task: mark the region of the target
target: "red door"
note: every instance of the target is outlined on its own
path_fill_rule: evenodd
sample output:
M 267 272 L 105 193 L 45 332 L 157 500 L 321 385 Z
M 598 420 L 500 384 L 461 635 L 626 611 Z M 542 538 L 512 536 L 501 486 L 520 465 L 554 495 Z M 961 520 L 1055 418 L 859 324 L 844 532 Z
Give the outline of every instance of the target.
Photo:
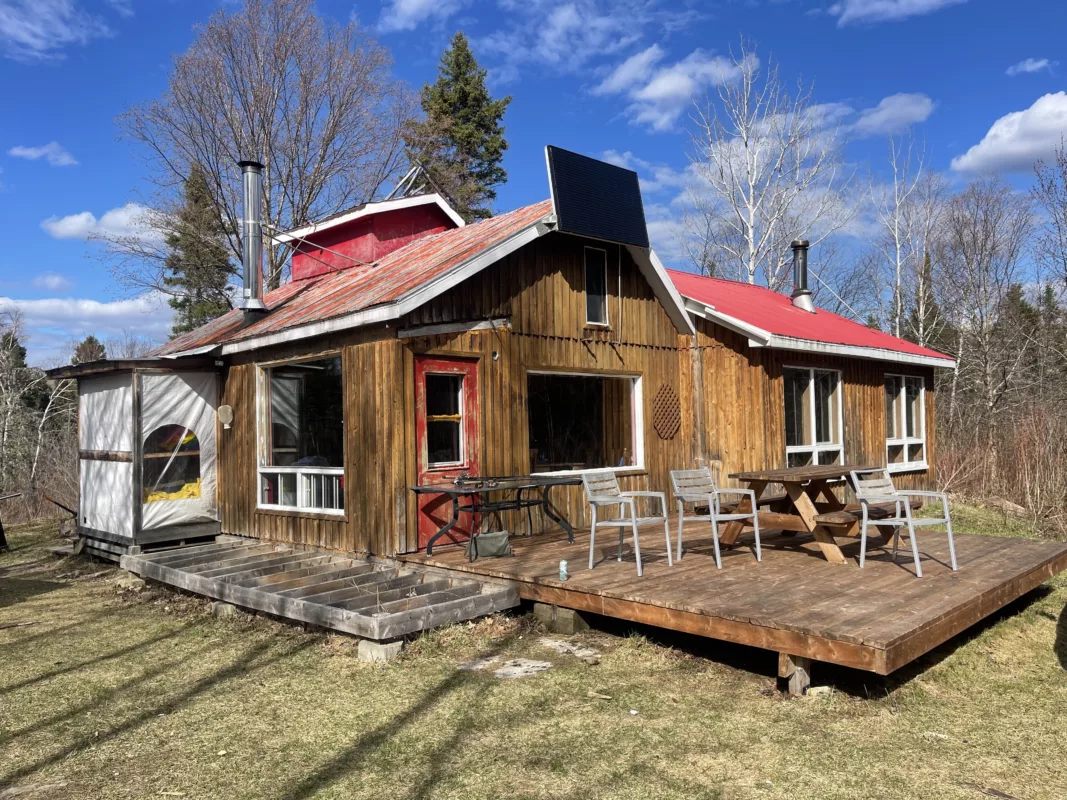
M 475 477 L 480 471 L 478 412 L 477 362 L 465 359 L 420 356 L 415 359 L 415 385 L 417 476 L 419 484 L 451 481 L 464 473 Z M 421 550 L 436 532 L 451 521 L 453 514 L 452 498 L 432 495 L 418 495 L 418 544 Z M 457 523 L 436 545 L 465 541 L 479 521 L 468 514 L 461 514 Z

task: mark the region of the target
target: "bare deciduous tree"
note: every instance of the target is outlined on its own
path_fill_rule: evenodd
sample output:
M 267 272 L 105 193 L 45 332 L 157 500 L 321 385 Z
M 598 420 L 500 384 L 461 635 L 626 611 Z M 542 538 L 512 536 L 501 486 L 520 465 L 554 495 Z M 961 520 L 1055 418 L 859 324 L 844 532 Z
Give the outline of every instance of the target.
M 990 481 L 995 480 L 997 439 L 996 431 L 1002 405 L 1017 386 L 1032 343 L 1016 325 L 1004 324 L 1001 318 L 1010 292 L 1020 281 L 1021 266 L 1033 227 L 1030 201 L 993 176 L 973 181 L 965 190 L 953 198 L 946 209 L 938 256 L 951 297 L 948 310 L 958 337 L 958 369 L 950 399 L 949 422 L 984 432 L 989 454 Z M 970 408 L 967 420 L 957 399 L 964 388 L 977 402 Z
M 701 265 L 714 261 L 720 274 L 753 283 L 760 279 L 776 290 L 786 283 L 791 256 L 788 243 L 797 238 L 808 238 L 814 246 L 843 227 L 855 214 L 852 203 L 843 198 L 851 177 L 840 166 L 841 136 L 818 107 L 812 104 L 812 87 L 800 85 L 795 96 L 786 91 L 773 64 L 763 72 L 755 52 L 743 42 L 740 55 L 733 58 L 734 73 L 721 84 L 716 97 L 697 109 L 690 160 L 698 180 L 690 191 L 693 210 L 686 222 L 692 240 L 690 252 L 701 253 Z
M 162 242 L 181 185 L 196 164 L 203 170 L 216 201 L 234 259 L 240 256 L 241 183 L 237 162 L 255 157 L 265 162 L 263 211 L 268 234 L 285 230 L 373 198 L 385 181 L 396 174 L 403 156 L 402 130 L 414 107 L 410 93 L 390 74 L 391 60 L 389 52 L 352 22 L 341 26 L 316 15 L 313 0 L 249 0 L 235 13 L 218 12 L 201 28 L 190 49 L 176 60 L 163 97 L 132 108 L 118 119 L 124 134 L 142 147 L 160 197 L 141 222 L 158 235 L 136 235 L 113 240 L 113 248 L 129 255 L 116 266 L 117 276 L 131 289 L 162 288 Z M 267 288 L 278 286 L 289 252 L 287 247 L 267 248 Z
M 1067 283 L 1067 150 L 1062 139 L 1060 146 L 1055 153 L 1051 164 L 1039 160 L 1035 166 L 1036 183 L 1031 190 L 1031 196 L 1042 211 L 1044 217 L 1039 229 L 1035 249 L 1039 262 L 1054 272 L 1057 278 Z

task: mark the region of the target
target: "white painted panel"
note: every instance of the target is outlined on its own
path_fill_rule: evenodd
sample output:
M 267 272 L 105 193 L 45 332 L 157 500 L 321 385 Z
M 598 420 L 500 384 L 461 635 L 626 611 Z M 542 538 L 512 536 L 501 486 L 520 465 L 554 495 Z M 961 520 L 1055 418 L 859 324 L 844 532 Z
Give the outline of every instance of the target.
M 132 538 L 133 490 L 133 463 L 91 460 L 80 460 L 80 524 L 86 527 Z
M 85 450 L 133 452 L 132 373 L 119 373 L 79 379 L 79 448 Z

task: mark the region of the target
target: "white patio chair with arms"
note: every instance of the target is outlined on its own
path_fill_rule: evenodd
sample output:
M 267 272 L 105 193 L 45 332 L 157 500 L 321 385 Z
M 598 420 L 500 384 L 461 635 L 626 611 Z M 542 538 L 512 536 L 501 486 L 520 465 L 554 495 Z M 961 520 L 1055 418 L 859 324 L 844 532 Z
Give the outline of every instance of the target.
M 619 531 L 619 543 L 618 560 L 622 562 L 622 548 L 625 528 L 632 530 L 638 577 L 642 576 L 643 570 L 638 537 L 638 528 L 643 525 L 663 522 L 667 548 L 668 567 L 673 565 L 665 494 L 660 492 L 621 492 L 614 469 L 587 471 L 582 478 L 587 500 L 591 504 L 592 520 L 590 540 L 589 568 L 594 569 L 595 534 L 598 526 L 618 527 Z M 661 515 L 637 517 L 636 499 L 641 497 L 659 498 Z M 620 515 L 617 519 L 599 520 L 599 508 L 618 507 Z
M 673 492 L 678 508 L 677 560 L 682 559 L 682 536 L 684 520 L 711 522 L 713 535 L 715 563 L 718 568 L 722 568 L 718 529 L 719 522 L 751 520 L 755 535 L 755 553 L 757 561 L 761 561 L 761 551 L 757 499 L 753 491 L 746 489 L 718 489 L 709 467 L 693 470 L 675 470 L 670 473 Z M 733 495 L 748 498 L 751 508 L 750 512 L 723 511 L 722 495 Z M 708 503 L 708 514 L 694 514 L 688 517 L 683 516 L 685 502 Z
M 915 533 L 915 526 L 946 524 L 952 571 L 958 570 L 947 494 L 942 492 L 910 490 L 900 491 L 896 489 L 886 469 L 851 471 L 852 483 L 861 506 L 861 546 L 859 566 L 864 568 L 868 526 L 871 521 L 871 504 L 894 503 L 892 516 L 873 519 L 875 526 L 893 526 L 893 557 L 896 561 L 901 529 L 907 526 L 917 577 L 922 577 L 922 571 Z M 942 517 L 913 518 L 910 501 L 912 497 L 939 499 L 942 509 Z

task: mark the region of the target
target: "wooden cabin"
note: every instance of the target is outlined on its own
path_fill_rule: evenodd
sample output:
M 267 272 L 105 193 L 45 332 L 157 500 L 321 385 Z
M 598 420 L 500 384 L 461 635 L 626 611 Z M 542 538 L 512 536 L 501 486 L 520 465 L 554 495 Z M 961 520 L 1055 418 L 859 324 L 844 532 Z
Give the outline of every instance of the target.
M 807 244 L 796 242 L 797 285 L 791 298 L 757 286 L 666 270 L 648 244 L 635 174 L 571 154 L 569 174 L 552 172 L 552 198 L 468 225 L 436 193 L 367 204 L 279 237 L 294 248 L 291 281 L 260 298 L 257 270 L 247 270 L 242 308 L 167 343 L 147 358 L 59 368 L 51 376 L 78 378 L 81 481 L 79 532 L 89 553 L 121 558 L 126 569 L 220 600 L 381 641 L 514 606 L 525 599 L 778 651 L 780 675 L 803 692 L 811 658 L 888 675 L 1067 567 L 1067 545 L 981 536 L 959 536 L 960 573 L 949 567 L 942 536 L 925 535 L 922 579 L 884 552 L 862 570 L 816 527 L 806 537 L 779 530 L 759 562 L 744 547 L 727 552 L 719 569 L 706 531 L 686 529 L 685 559 L 669 564 L 662 539 L 649 550 L 643 575 L 607 556 L 585 568 L 584 548 L 554 528 L 560 515 L 578 528 L 589 524 L 588 507 L 574 478 L 589 469 L 614 469 L 624 489 L 669 492 L 669 471 L 711 464 L 724 482 L 740 471 L 838 464 L 887 466 L 899 487 L 936 485 L 934 370 L 954 366 L 951 358 L 813 307 L 803 278 Z M 451 517 L 452 505 L 439 494 L 416 494 L 411 487 L 452 482 L 460 476 L 526 476 L 561 476 L 547 513 L 464 516 L 448 534 L 458 543 L 483 523 L 534 536 L 514 539 L 516 558 L 469 561 L 458 546 L 426 552 L 426 544 Z M 143 547 L 203 540 L 221 533 L 234 537 L 198 547 L 142 553 Z M 567 558 L 576 566 L 566 581 L 556 569 Z
M 293 245 L 292 281 L 263 296 L 264 312 L 234 310 L 198 330 L 177 337 L 137 364 L 114 365 L 133 377 L 146 370 L 180 375 L 183 363 L 212 364 L 218 390 L 212 405 L 222 412 L 209 453 L 202 441 L 202 463 L 217 464 L 217 479 L 199 483 L 200 503 L 222 533 L 384 557 L 418 550 L 451 510 L 439 500 L 417 499 L 410 486 L 457 477 L 571 473 L 607 466 L 616 469 L 624 488 L 667 491 L 669 470 L 713 463 L 724 477 L 737 470 L 817 463 L 887 464 L 918 486 L 934 476 L 933 369 L 952 366 L 952 359 L 823 311 L 797 308 L 788 297 L 760 287 L 665 270 L 651 248 L 562 232 L 553 200 L 546 200 L 468 226 L 436 193 L 362 205 L 279 238 Z M 166 537 L 138 528 L 155 503 L 187 490 L 185 484 L 162 491 L 145 477 L 134 490 L 144 509 L 110 543 L 140 545 Z M 155 475 L 150 431 L 132 438 L 120 457 L 86 446 L 82 473 L 90 473 L 100 459 L 121 458 L 138 474 Z M 561 487 L 553 501 L 574 525 L 587 524 L 587 509 L 579 487 Z M 109 364 L 58 369 L 56 375 L 83 376 L 86 391 Z M 101 541 L 114 533 L 82 517 L 83 534 Z M 83 432 L 100 425 L 83 404 Z M 130 406 L 144 410 L 136 379 Z M 525 522 L 514 514 L 504 524 L 522 532 Z M 83 507 L 94 492 L 83 486 Z

